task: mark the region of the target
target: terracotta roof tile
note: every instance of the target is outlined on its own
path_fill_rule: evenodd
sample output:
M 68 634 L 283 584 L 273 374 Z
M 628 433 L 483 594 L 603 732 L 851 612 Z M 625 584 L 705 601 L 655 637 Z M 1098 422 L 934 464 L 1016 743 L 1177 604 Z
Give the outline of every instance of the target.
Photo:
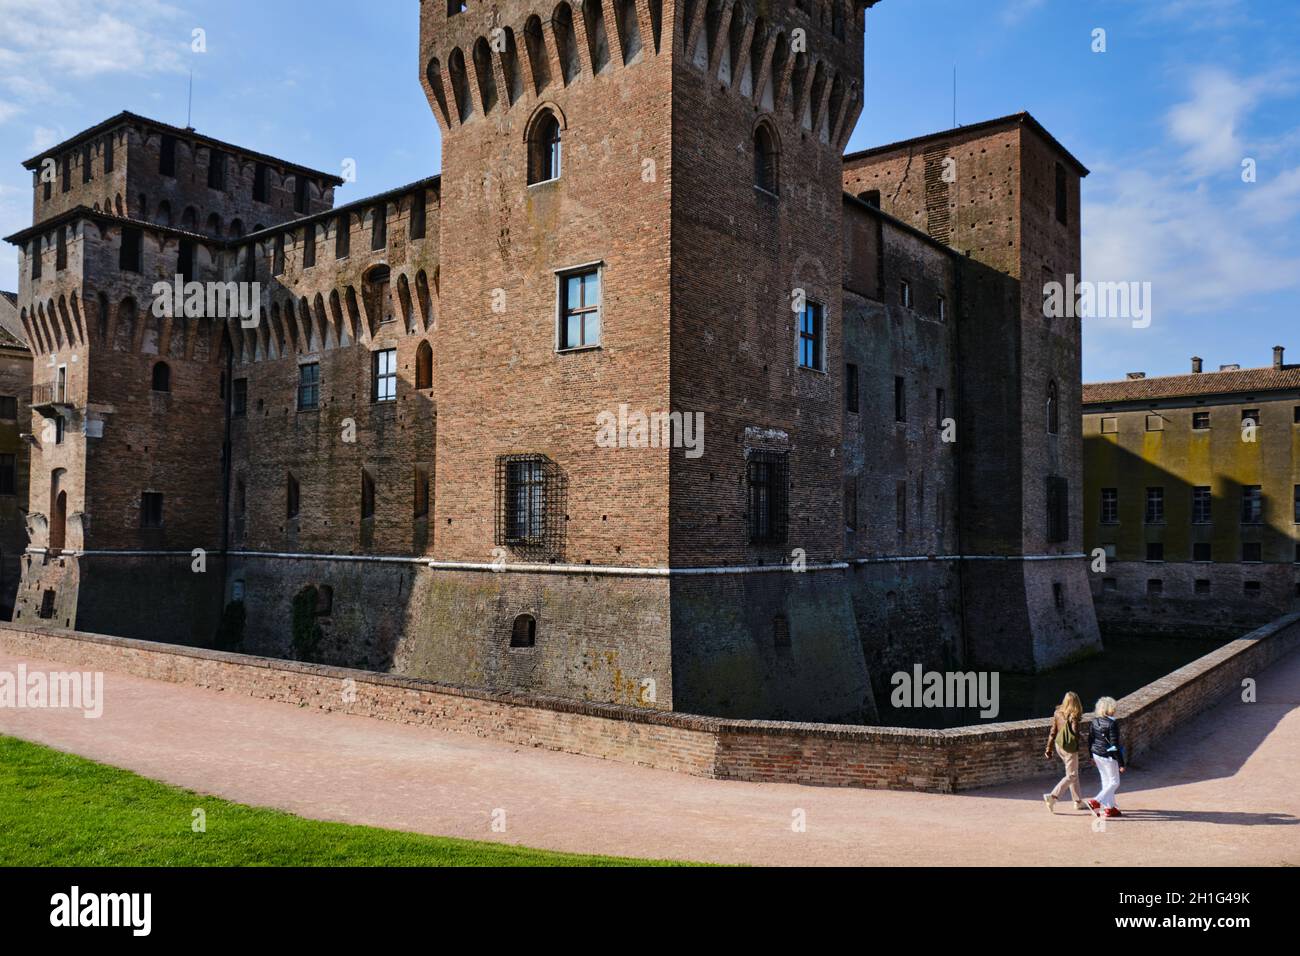
M 1218 394 L 1249 393 L 1300 388 L 1300 365 L 1287 365 L 1280 369 L 1271 366 L 1258 368 L 1190 374 L 1083 384 L 1083 404 L 1106 404 L 1135 401 L 1171 399 Z

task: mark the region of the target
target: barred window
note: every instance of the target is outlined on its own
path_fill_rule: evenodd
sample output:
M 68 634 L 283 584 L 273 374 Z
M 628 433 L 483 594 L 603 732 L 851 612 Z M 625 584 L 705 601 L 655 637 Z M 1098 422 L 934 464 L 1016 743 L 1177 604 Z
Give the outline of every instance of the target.
M 778 543 L 785 542 L 787 531 L 788 452 L 753 451 L 749 456 L 746 473 L 749 539 L 751 543 Z
M 545 522 L 545 480 L 541 461 L 526 459 L 510 462 L 507 467 L 507 496 L 506 535 L 509 542 L 530 542 L 539 539 L 542 535 Z
M 518 454 L 498 457 L 496 464 L 496 544 L 510 547 L 530 558 L 557 560 L 563 557 L 565 490 L 564 478 L 557 465 L 543 454 Z

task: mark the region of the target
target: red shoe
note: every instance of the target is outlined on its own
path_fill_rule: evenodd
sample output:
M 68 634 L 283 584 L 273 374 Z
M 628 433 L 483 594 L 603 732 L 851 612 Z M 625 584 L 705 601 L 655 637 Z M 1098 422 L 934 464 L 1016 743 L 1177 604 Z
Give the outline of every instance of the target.
M 1123 815 L 1122 814 L 1117 807 L 1110 807 L 1105 810 L 1105 817 L 1109 818 L 1120 817 Z
M 1088 805 L 1092 810 L 1097 810 L 1101 808 L 1099 802 L 1093 799 L 1090 799 L 1086 801 Z

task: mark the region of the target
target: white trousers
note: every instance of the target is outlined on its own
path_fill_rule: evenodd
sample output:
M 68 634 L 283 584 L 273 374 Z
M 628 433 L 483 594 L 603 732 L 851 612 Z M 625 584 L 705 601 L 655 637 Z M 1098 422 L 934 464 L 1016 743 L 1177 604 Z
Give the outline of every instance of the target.
M 1101 789 L 1094 799 L 1104 808 L 1110 808 L 1115 806 L 1114 797 L 1120 785 L 1120 774 L 1118 761 L 1114 758 L 1101 756 L 1093 754 L 1092 759 L 1099 772 L 1101 780 Z

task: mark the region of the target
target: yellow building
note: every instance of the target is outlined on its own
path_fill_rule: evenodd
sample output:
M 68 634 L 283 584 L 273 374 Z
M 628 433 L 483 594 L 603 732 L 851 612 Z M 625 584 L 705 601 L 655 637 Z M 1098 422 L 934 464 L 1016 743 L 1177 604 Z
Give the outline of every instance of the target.
M 1192 359 L 1192 374 L 1149 378 L 1133 372 L 1123 381 L 1085 384 L 1083 397 L 1085 544 L 1094 557 L 1092 584 L 1098 615 L 1108 630 L 1218 631 L 1267 620 L 1300 607 L 1300 365 L 1285 365 L 1283 347 L 1276 347 L 1272 366 L 1246 369 L 1226 365 L 1217 372 L 1202 372 L 1202 359 Z

